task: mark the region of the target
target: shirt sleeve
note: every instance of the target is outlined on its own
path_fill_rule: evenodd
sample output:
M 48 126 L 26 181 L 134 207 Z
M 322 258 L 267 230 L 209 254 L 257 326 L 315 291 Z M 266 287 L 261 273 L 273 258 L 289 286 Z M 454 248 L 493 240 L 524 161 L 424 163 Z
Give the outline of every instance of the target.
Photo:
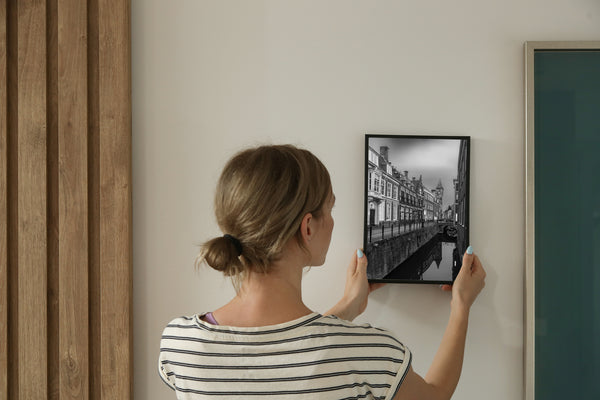
M 412 354 L 407 346 L 403 346 L 404 350 L 404 360 L 397 372 L 391 385 L 389 392 L 385 398 L 386 400 L 390 400 L 394 399 L 406 376 L 410 368 L 412 360 Z
M 174 374 L 170 369 L 169 363 L 164 357 L 164 353 L 161 351 L 159 355 L 158 364 L 158 371 L 159 375 L 165 384 L 169 386 L 171 389 L 176 390 L 175 383 L 175 378 Z

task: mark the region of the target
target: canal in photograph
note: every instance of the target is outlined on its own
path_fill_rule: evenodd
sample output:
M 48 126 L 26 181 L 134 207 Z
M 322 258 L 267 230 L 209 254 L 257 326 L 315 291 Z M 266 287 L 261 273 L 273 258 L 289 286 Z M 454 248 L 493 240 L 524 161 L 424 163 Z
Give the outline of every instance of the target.
M 442 234 L 438 234 L 387 275 L 384 279 L 412 280 L 433 281 L 453 281 L 453 268 L 455 265 L 456 241 L 449 241 L 448 237 Z

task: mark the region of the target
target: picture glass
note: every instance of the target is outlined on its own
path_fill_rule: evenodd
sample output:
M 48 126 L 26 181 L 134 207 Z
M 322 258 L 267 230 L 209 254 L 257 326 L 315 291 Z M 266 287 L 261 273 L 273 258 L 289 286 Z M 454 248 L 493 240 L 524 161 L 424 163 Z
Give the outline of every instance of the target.
M 364 249 L 368 259 L 367 275 L 370 281 L 420 283 L 450 283 L 455 279 L 462 264 L 462 257 L 469 242 L 469 162 L 470 138 L 466 136 L 423 136 L 367 134 L 365 142 L 365 180 Z

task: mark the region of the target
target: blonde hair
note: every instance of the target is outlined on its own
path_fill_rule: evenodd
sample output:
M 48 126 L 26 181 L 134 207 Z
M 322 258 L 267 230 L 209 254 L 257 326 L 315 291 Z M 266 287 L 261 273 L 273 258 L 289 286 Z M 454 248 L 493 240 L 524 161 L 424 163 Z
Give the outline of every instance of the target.
M 332 192 L 330 177 L 327 170 L 320 160 L 309 151 L 290 145 L 269 145 L 244 150 L 233 156 L 225 166 L 217 185 L 214 206 L 218 225 L 226 235 L 209 240 L 202 245 L 197 262 L 204 262 L 214 269 L 234 278 L 234 284 L 239 283 L 247 271 L 268 273 L 272 263 L 280 257 L 284 246 L 292 237 L 296 237 L 299 245 L 303 247 L 299 228 L 303 217 L 308 213 L 313 214 L 316 218 L 320 217 L 324 205 Z

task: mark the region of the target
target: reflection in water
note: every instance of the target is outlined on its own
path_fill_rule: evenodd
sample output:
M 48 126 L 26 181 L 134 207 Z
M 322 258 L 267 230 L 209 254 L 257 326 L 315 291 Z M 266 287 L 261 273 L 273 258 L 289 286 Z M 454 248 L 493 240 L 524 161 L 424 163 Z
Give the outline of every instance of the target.
M 423 273 L 422 280 L 448 281 L 452 280 L 453 252 L 456 247 L 456 243 L 444 242 L 438 242 L 438 247 L 440 248 L 441 252 L 440 262 L 437 263 L 437 267 L 432 263 Z
M 452 281 L 457 274 L 460 267 L 460 260 L 456 242 L 450 242 L 446 236 L 438 234 L 405 261 L 389 273 L 384 279 L 435 281 Z

